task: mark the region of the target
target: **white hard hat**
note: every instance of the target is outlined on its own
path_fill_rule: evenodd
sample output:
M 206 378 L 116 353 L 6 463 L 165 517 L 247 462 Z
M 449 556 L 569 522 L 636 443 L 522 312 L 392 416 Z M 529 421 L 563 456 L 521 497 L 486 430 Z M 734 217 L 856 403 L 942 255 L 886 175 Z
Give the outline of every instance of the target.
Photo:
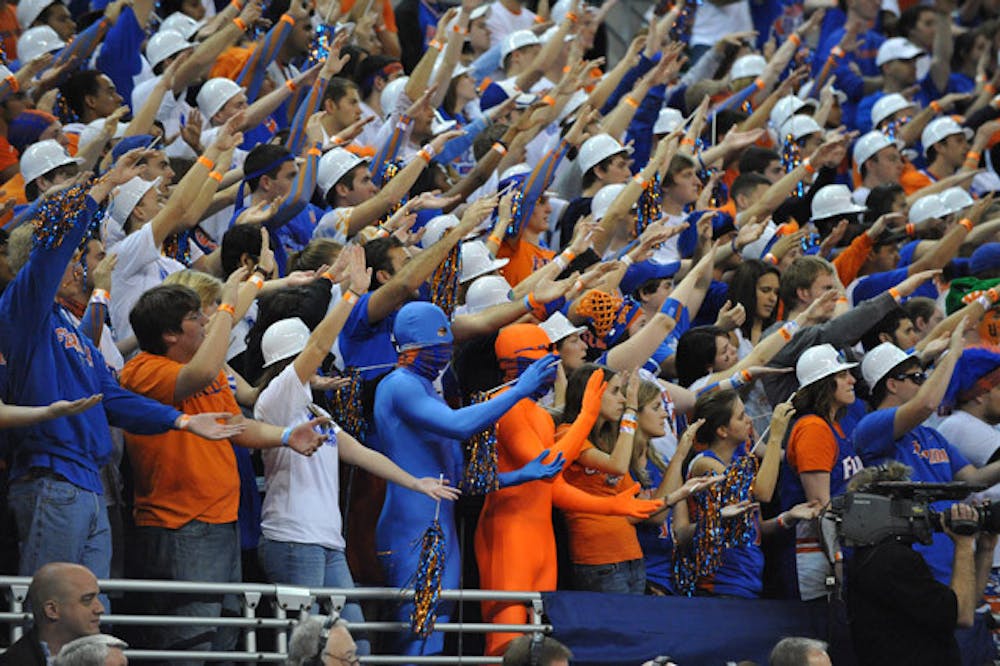
M 867 353 L 861 363 L 862 376 L 869 387 L 873 389 L 891 370 L 910 358 L 917 358 L 912 354 L 908 354 L 890 342 L 884 342 Z
M 505 37 L 501 45 L 501 60 L 505 59 L 509 54 L 515 51 L 526 47 L 540 44 L 541 42 L 537 36 L 530 30 L 518 30 L 511 33 Z
M 582 173 L 586 173 L 595 166 L 609 157 L 620 153 L 627 152 L 626 148 L 617 140 L 607 134 L 598 134 L 587 139 L 580 148 L 577 163 Z
M 53 4 L 57 0 L 19 0 L 16 6 L 16 17 L 18 24 L 22 30 L 28 29 L 38 18 L 43 11 L 49 6 Z M 27 62 L 22 59 L 22 63 Z
M 383 113 L 387 118 L 391 115 L 394 110 L 398 100 L 404 89 L 408 81 L 409 77 L 405 76 L 401 76 L 386 84 L 380 95 L 380 102 Z
M 22 64 L 26 64 L 40 56 L 62 49 L 66 44 L 51 27 L 45 25 L 28 29 L 18 38 L 17 45 L 19 60 Z
M 540 38 L 540 43 L 546 43 L 555 37 L 555 35 L 559 28 L 558 25 L 552 25 Z M 567 33 L 564 37 L 564 42 L 569 42 L 576 38 L 572 33 Z
M 492 3 L 484 3 L 471 11 L 469 17 L 471 21 L 476 20 L 484 16 L 489 12 Z
M 803 99 L 795 95 L 788 95 L 783 97 L 776 103 L 771 112 L 769 118 L 772 127 L 779 128 L 791 117 L 807 106 L 811 106 L 815 111 L 816 103 L 813 99 Z
M 159 28 L 158 32 L 162 32 L 166 30 L 171 30 L 180 33 L 185 40 L 189 39 L 202 27 L 203 22 L 198 21 L 180 11 L 176 11 L 164 19 Z
M 185 39 L 181 33 L 174 30 L 167 30 L 161 29 L 148 40 L 145 51 L 147 60 L 153 69 L 164 60 L 186 49 L 196 46 Z
M 893 37 L 885 41 L 878 49 L 876 59 L 876 65 L 880 66 L 888 62 L 896 60 L 911 60 L 924 54 L 924 51 L 904 37 Z
M 556 311 L 547 319 L 539 325 L 549 338 L 550 342 L 554 344 L 571 335 L 581 333 L 588 329 L 584 326 L 575 327 L 561 312 Z
M 266 368 L 282 360 L 298 355 L 307 345 L 311 333 L 302 319 L 295 317 L 280 320 L 270 325 L 266 330 L 261 339 L 261 349 L 264 362 L 263 367 Z
M 103 130 L 106 119 L 100 118 L 87 124 L 82 130 L 79 135 L 79 146 L 82 147 L 98 138 Z M 129 124 L 122 122 L 118 122 L 112 139 L 122 139 L 123 135 Z
M 477 240 L 463 242 L 461 249 L 461 262 L 460 283 L 465 283 L 484 275 L 495 271 L 509 263 L 509 258 L 496 259 L 492 256 L 484 242 Z
M 599 221 L 603 218 L 611 204 L 626 186 L 625 184 L 611 184 L 603 187 L 596 193 L 591 202 L 591 211 L 594 221 Z
M 660 110 L 653 129 L 653 135 L 659 135 L 666 134 L 677 128 L 684 120 L 683 115 L 677 109 L 670 107 L 665 107 Z
M 858 363 L 847 363 L 841 352 L 829 344 L 823 344 L 809 348 L 801 354 L 796 364 L 796 375 L 800 389 L 839 372 L 856 367 Z
M 960 187 L 951 187 L 939 193 L 938 196 L 942 205 L 944 215 L 948 215 L 959 212 L 967 207 L 972 206 L 975 202 L 971 195 L 964 189 Z
M 880 131 L 875 130 L 867 133 L 858 139 L 853 148 L 853 157 L 856 167 L 860 169 L 861 165 L 880 151 L 896 144 Z
M 885 120 L 894 114 L 902 110 L 909 108 L 915 108 L 915 104 L 899 93 L 889 93 L 878 99 L 872 107 L 871 112 L 871 121 L 873 127 L 877 127 Z
M 537 96 L 532 94 L 521 91 L 516 84 L 516 78 L 512 77 L 504 80 L 495 82 L 496 86 L 503 90 L 506 97 L 497 104 L 501 103 L 511 97 L 517 97 L 515 106 L 519 109 L 527 108 L 537 100 Z
M 64 147 L 55 140 L 44 140 L 30 145 L 22 154 L 20 158 L 20 169 L 25 185 L 30 184 L 39 177 L 61 166 L 73 163 L 79 164 L 82 160 L 72 157 Z
M 330 189 L 355 167 L 365 162 L 365 159 L 342 148 L 333 148 L 321 157 L 317 169 L 316 183 L 320 190 L 321 196 L 325 198 Z
M 162 179 L 158 177 L 152 182 L 136 176 L 116 189 L 109 210 L 110 217 L 124 228 L 129 217 L 139 202 L 146 194 L 150 190 L 157 187 Z
M 957 134 L 964 134 L 970 141 L 973 137 L 972 129 L 964 128 L 951 118 L 946 116 L 934 119 L 926 125 L 921 134 L 921 141 L 926 155 L 927 149 L 950 136 Z
M 935 194 L 931 194 L 922 197 L 911 205 L 908 214 L 908 218 L 911 223 L 916 224 L 931 219 L 941 219 L 947 214 L 944 206 L 939 196 Z
M 500 181 L 503 181 L 509 178 L 520 175 L 529 174 L 531 173 L 532 169 L 527 163 L 519 163 L 507 168 L 500 176 Z
M 197 95 L 196 100 L 199 111 L 206 120 L 210 121 L 223 107 L 227 102 L 239 94 L 245 92 L 245 88 L 226 78 L 218 77 L 210 79 L 203 84 Z
M 577 90 L 570 98 L 564 106 L 559 116 L 558 121 L 561 122 L 567 118 L 575 115 L 578 110 L 582 107 L 584 103 L 588 100 L 589 96 L 584 90 Z
M 792 115 L 781 127 L 780 130 L 782 140 L 788 135 L 792 136 L 793 140 L 798 140 L 812 134 L 822 132 L 822 129 L 814 119 L 810 116 L 802 114 Z
M 473 281 L 466 293 L 465 304 L 469 314 L 475 314 L 495 305 L 510 302 L 512 294 L 510 284 L 501 275 L 484 275 Z
M 816 220 L 860 213 L 868 209 L 864 206 L 859 206 L 853 202 L 851 192 L 846 185 L 832 184 L 820 188 L 812 200 L 811 209 L 811 219 Z
M 730 71 L 730 79 L 733 80 L 760 76 L 766 68 L 767 62 L 763 56 L 755 54 L 749 54 L 738 58 L 733 64 Z
M 445 234 L 449 230 L 459 225 L 460 221 L 458 217 L 452 214 L 443 214 L 434 217 L 427 222 L 425 226 L 425 231 L 421 241 L 422 248 L 428 248 L 438 242 Z

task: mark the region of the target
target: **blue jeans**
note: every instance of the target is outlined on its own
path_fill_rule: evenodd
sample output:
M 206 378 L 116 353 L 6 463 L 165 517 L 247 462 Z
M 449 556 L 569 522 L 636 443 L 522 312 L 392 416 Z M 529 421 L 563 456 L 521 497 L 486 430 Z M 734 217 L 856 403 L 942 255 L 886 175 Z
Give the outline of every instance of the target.
M 591 565 L 573 564 L 572 569 L 574 586 L 577 590 L 597 592 L 627 594 L 644 594 L 646 580 L 644 560 L 642 558 L 609 564 Z
M 98 578 L 108 578 L 110 574 L 111 550 L 111 532 L 103 496 L 83 489 L 69 482 L 53 476 L 44 476 L 36 479 L 16 481 L 9 487 L 8 500 L 17 524 L 20 556 L 19 575 L 31 577 L 40 566 L 51 562 L 71 562 L 86 566 Z M 106 598 L 101 601 L 107 607 Z
M 136 527 L 134 547 L 139 577 L 154 579 L 224 583 L 242 582 L 241 562 L 237 523 L 211 524 L 198 521 L 192 521 L 177 529 L 144 526 Z M 179 626 L 150 629 L 145 644 L 154 649 L 217 651 L 227 651 L 235 648 L 236 635 L 231 632 L 220 632 L 213 626 Z M 174 615 L 192 617 L 220 617 L 223 606 L 223 595 L 162 594 L 156 593 L 149 600 L 150 614 Z M 201 662 L 187 661 L 170 663 L 196 664 Z
M 258 545 L 258 559 L 269 580 L 274 583 L 294 585 L 311 588 L 355 588 L 354 582 L 343 551 L 328 548 L 315 544 L 275 541 L 262 536 Z M 340 613 L 349 624 L 364 622 L 362 611 L 357 602 L 349 602 Z M 359 637 L 359 633 L 352 629 L 357 646 L 357 655 L 370 655 L 369 641 Z M 312 612 L 318 612 L 318 606 L 314 604 Z

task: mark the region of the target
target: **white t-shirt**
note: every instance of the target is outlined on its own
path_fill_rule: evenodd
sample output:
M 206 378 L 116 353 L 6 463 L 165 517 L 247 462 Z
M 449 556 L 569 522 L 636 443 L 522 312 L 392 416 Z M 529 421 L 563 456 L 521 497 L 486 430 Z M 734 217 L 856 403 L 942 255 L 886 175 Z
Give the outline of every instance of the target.
M 675 235 L 659 246 L 654 252 L 651 259 L 654 263 L 667 264 L 681 260 L 681 256 L 678 247 L 678 240 L 679 236 Z M 685 222 L 684 216 L 677 216 L 667 215 L 665 224 L 669 227 L 677 226 Z
M 140 229 L 129 235 L 108 249 L 109 253 L 118 254 L 118 260 L 112 274 L 111 300 L 109 309 L 113 329 L 119 340 L 127 339 L 133 332 L 129 320 L 129 313 L 144 292 L 161 284 L 167 276 L 186 267 L 180 262 L 162 255 L 159 247 L 155 246 L 151 224 L 147 223 Z M 192 256 L 197 251 L 197 247 L 192 244 Z
M 313 233 L 313 238 L 330 238 L 341 244 L 347 244 L 347 239 L 348 225 L 353 207 L 338 207 L 326 213 L 317 224 Z
M 371 146 L 377 148 L 381 147 L 376 142 L 384 121 L 381 115 L 374 111 L 369 105 L 362 101 L 360 104 L 362 112 L 361 118 L 374 118 L 364 127 L 359 135 L 354 142 L 363 146 Z
M 165 147 L 165 151 L 168 157 L 181 157 L 194 159 L 198 157 L 190 147 L 179 137 L 183 117 L 185 123 L 191 108 L 183 97 L 177 98 L 169 89 L 164 96 L 159 109 L 156 114 L 156 120 L 160 121 L 164 126 L 165 135 L 168 139 L 176 136 L 178 137 Z M 133 110 L 137 111 L 141 108 L 142 104 L 150 95 L 160 77 L 156 76 L 136 85 L 133 90 L 131 100 Z
M 345 546 L 339 502 L 338 448 L 335 435 L 341 429 L 333 423 L 333 435 L 310 458 L 287 448 L 273 448 L 262 451 L 265 473 L 265 496 L 262 507 L 262 532 L 265 537 L 277 541 L 313 544 L 341 551 Z M 312 416 L 307 408 L 312 401 L 311 388 L 299 380 L 293 364 L 289 364 L 261 393 L 254 407 L 254 419 L 279 426 L 294 427 L 311 420 Z
M 487 20 L 487 27 L 490 33 L 491 47 L 500 44 L 506 36 L 518 30 L 531 29 L 535 24 L 536 14 L 522 7 L 519 13 L 515 14 L 506 9 L 498 0 L 492 4 Z

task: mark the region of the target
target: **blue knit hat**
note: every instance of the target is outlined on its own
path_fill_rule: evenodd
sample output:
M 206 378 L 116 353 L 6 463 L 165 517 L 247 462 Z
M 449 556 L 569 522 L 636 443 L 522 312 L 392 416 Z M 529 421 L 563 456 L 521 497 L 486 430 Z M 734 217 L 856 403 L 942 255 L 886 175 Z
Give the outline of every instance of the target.
M 990 390 L 1000 383 L 1000 348 L 992 347 L 973 347 L 965 349 L 957 362 L 945 395 L 945 404 L 954 405 L 969 401 Z
M 993 270 L 1000 269 L 1000 242 L 984 243 L 974 251 L 970 258 L 969 267 L 970 272 L 974 275 Z
M 46 112 L 28 108 L 11 121 L 8 128 L 7 137 L 10 144 L 21 153 L 30 145 L 39 141 L 39 137 L 49 126 L 58 121 L 56 117 Z

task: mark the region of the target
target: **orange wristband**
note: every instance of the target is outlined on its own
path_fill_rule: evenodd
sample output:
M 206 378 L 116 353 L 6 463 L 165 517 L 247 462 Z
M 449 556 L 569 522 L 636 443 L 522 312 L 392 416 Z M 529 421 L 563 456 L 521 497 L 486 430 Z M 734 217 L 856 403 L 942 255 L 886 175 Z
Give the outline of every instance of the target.
M 424 160 L 428 165 L 432 158 L 430 154 L 424 149 L 418 150 L 417 156 Z
M 228 313 L 235 321 L 235 307 L 227 303 L 223 303 L 218 306 L 217 311 Z
M 969 150 L 966 155 L 966 160 L 974 160 L 977 164 L 982 156 L 979 152 Z
M 958 224 L 963 227 L 968 231 L 971 232 L 974 226 L 972 221 L 968 218 L 962 218 Z
M 435 39 L 428 43 L 429 47 L 435 48 L 436 50 L 441 51 L 443 50 L 443 46 L 439 41 Z
M 216 181 L 221 184 L 223 178 L 223 174 L 219 172 L 213 170 L 208 174 L 208 178 L 212 179 Z
M 292 79 L 287 79 L 285 82 L 285 86 L 292 92 L 294 93 L 297 89 L 296 85 Z
M 983 88 L 988 94 L 995 94 L 996 90 L 996 89 L 994 85 L 990 83 L 986 83 Z
M 233 19 L 233 23 L 243 32 L 247 32 L 248 28 L 247 24 L 241 19 L 241 18 L 237 17 Z
M 556 100 L 552 97 L 547 94 L 542 97 L 542 101 L 547 105 L 549 106 L 553 106 L 556 104 Z
M 254 274 L 246 281 L 251 284 L 258 290 L 262 289 L 264 285 L 264 280 L 262 276 L 258 274 Z
M 633 108 L 636 109 L 639 107 L 639 103 L 635 100 L 629 96 L 624 96 L 623 99 L 624 103 Z
M 943 109 L 939 102 L 935 101 L 931 101 L 929 105 L 936 113 L 942 113 Z
M 765 81 L 761 78 L 759 77 L 754 80 L 754 86 L 759 90 L 763 90 L 765 87 Z
M 490 234 L 488 237 L 488 241 L 494 242 L 498 245 L 502 245 L 502 239 L 497 236 L 494 234 Z
M 900 293 L 897 288 L 893 287 L 888 290 L 888 292 L 897 303 L 901 302 L 902 297 Z
M 501 144 L 497 142 L 492 145 L 491 149 L 503 156 L 507 155 L 508 149 Z
M 308 150 L 307 150 L 306 154 L 310 156 L 321 157 L 322 155 L 322 151 L 315 147 L 313 147 Z
M 579 17 L 573 12 L 567 12 L 564 17 L 572 23 L 577 23 L 579 19 Z
M 914 224 L 911 223 L 907 223 L 905 227 L 905 231 L 907 235 L 911 237 L 915 235 L 915 228 Z
M 788 39 L 797 47 L 801 46 L 802 41 L 798 34 L 793 32 L 794 33 L 790 34 Z
M 12 75 L 5 78 L 10 87 L 12 92 L 19 92 L 19 84 L 16 78 Z
M 344 294 L 342 298 L 343 300 L 352 305 L 358 301 L 359 296 L 352 291 L 348 289 Z
M 831 55 L 837 58 L 843 58 L 845 55 L 845 51 L 838 45 L 831 48 Z
M 694 140 L 686 137 L 680 141 L 681 145 L 695 146 L 696 145 Z
M 295 22 L 294 18 L 287 14 L 283 14 L 280 18 L 279 20 L 282 22 L 288 23 L 289 25 L 294 26 Z
M 801 165 L 805 170 L 808 174 L 812 175 L 816 173 L 817 169 L 811 164 L 811 159 L 807 158 L 801 162 Z
M 197 163 L 205 167 L 210 171 L 214 168 L 215 164 L 213 161 L 204 156 L 198 156 Z
M 540 16 L 536 15 L 534 18 L 534 22 L 537 24 L 541 24 L 545 23 L 545 19 Z
M 632 178 L 633 181 L 638 184 L 644 189 L 648 186 L 649 182 L 643 179 L 640 174 L 635 174 Z

